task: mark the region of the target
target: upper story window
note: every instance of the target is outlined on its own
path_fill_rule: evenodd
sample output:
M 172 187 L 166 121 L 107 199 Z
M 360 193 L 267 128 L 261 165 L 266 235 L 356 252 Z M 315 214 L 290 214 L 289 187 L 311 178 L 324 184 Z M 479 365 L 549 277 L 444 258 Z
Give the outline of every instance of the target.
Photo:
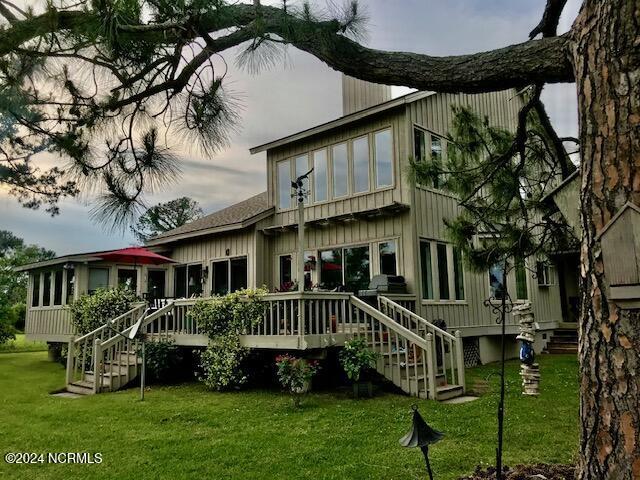
M 290 160 L 277 162 L 277 180 L 278 202 L 279 207 L 283 209 L 289 208 L 291 205 L 291 171 Z
M 314 193 L 313 197 L 315 202 L 326 201 L 328 198 L 328 180 L 327 157 L 327 149 L 324 149 L 313 152 L 313 177 Z
M 424 130 L 418 127 L 414 127 L 414 157 L 416 161 L 425 161 L 429 159 L 433 162 L 442 167 L 444 159 L 444 148 L 445 140 L 438 136 Z M 427 186 L 435 188 L 443 188 L 446 183 L 447 175 L 443 173 L 439 173 L 430 178 Z
M 348 165 L 347 144 L 345 143 L 332 146 L 332 157 L 333 179 L 333 198 L 340 197 L 347 195 L 348 191 Z
M 369 190 L 369 173 L 370 165 L 369 160 L 370 156 L 369 151 L 369 144 L 368 137 L 364 136 L 356 139 L 352 142 L 353 160 L 353 193 L 361 193 Z
M 375 154 L 376 187 L 392 186 L 393 182 L 393 146 L 391 130 L 389 129 L 374 133 Z
M 295 162 L 295 176 L 294 180 L 303 175 L 309 172 L 309 156 L 305 154 L 301 156 L 296 157 Z M 310 181 L 309 177 L 303 180 L 303 188 L 308 192 L 310 192 Z M 310 195 L 305 198 L 305 204 L 309 203 Z

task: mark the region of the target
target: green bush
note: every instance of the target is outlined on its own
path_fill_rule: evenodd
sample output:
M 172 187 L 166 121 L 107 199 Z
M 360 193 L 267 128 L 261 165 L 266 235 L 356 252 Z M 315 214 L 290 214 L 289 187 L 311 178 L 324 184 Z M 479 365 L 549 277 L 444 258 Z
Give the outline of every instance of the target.
M 132 305 L 137 299 L 134 293 L 127 289 L 119 288 L 114 289 L 100 289 L 89 295 L 85 294 L 76 299 L 69 307 L 71 311 L 72 323 L 78 334 L 84 335 L 105 324 L 110 320 L 129 311 L 132 307 Z
M 249 351 L 240 345 L 240 334 L 262 320 L 266 309 L 266 304 L 261 301 L 262 296 L 267 293 L 267 289 L 244 289 L 227 295 L 197 301 L 189 315 L 198 324 L 199 330 L 207 334 L 211 341 L 211 345 L 200 355 L 200 366 L 201 372 L 198 378 L 210 388 L 216 390 L 223 390 L 239 386 L 247 382 L 247 376 L 243 370 L 242 365 Z
M 378 355 L 377 353 L 368 348 L 367 344 L 364 338 L 356 338 L 345 342 L 345 345 L 339 355 L 339 360 L 348 378 L 354 382 L 358 382 L 361 374 L 363 370 L 371 368 L 375 365 Z
M 24 331 L 26 318 L 26 304 L 23 302 L 14 304 L 11 308 L 12 314 L 11 314 L 14 324 L 15 329 L 20 332 Z
M 201 381 L 210 389 L 218 391 L 222 391 L 239 387 L 247 381 L 247 376 L 242 367 L 242 363 L 248 355 L 248 349 L 241 346 L 238 335 L 223 335 L 218 337 L 214 345 L 210 345 L 201 353 L 200 360 L 200 369 L 201 373 L 198 378 Z
M 15 335 L 16 331 L 13 325 L 13 322 L 10 316 L 10 309 L 7 307 L 3 308 L 0 308 L 0 345 L 10 340 L 15 339 Z
M 287 355 L 276 356 L 277 375 L 281 384 L 292 396 L 294 407 L 299 407 L 301 402 L 301 396 L 306 393 L 310 382 L 312 378 L 319 369 L 317 360 L 308 360 Z
M 145 349 L 146 377 L 149 382 L 164 382 L 173 380 L 176 376 L 178 367 L 183 361 L 180 349 L 171 341 L 162 339 L 158 341 L 145 343 Z M 141 350 L 137 353 L 141 356 Z

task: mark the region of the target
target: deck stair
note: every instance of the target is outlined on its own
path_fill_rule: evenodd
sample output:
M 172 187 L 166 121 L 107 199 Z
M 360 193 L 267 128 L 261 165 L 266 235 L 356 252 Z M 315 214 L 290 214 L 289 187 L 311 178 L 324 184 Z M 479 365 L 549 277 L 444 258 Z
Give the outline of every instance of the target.
M 435 326 L 416 314 L 387 298 L 379 297 L 378 309 L 355 297 L 351 297 L 351 302 L 354 312 L 356 323 L 365 326 L 357 334 L 365 337 L 370 347 L 379 353 L 376 369 L 381 374 L 406 393 L 413 396 L 438 400 L 444 400 L 459 396 L 464 394 L 464 369 L 460 334 L 452 335 Z
M 135 328 L 144 328 L 157 319 L 169 312 L 173 308 L 173 304 L 168 304 L 162 308 L 152 312 L 144 308 L 144 304 L 134 305 L 131 310 L 100 327 L 77 339 L 71 339 L 68 346 L 66 387 L 67 391 L 79 394 L 92 394 L 119 390 L 137 378 L 140 371 L 141 359 L 138 353 L 139 340 L 129 338 L 129 333 Z
M 553 333 L 545 348 L 545 352 L 553 354 L 578 354 L 578 334 L 576 329 L 568 328 L 564 328 L 562 329 L 556 329 Z

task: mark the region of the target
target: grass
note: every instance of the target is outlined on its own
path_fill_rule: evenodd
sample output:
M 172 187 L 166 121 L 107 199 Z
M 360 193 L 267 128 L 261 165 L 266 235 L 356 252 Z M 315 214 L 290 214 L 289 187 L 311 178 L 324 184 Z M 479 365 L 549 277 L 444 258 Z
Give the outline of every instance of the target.
M 293 411 L 288 397 L 275 391 L 254 391 L 221 394 L 208 392 L 199 384 L 153 387 L 140 403 L 137 389 L 74 399 L 49 397 L 48 392 L 63 386 L 64 370 L 60 365 L 46 361 L 46 352 L 0 355 L 0 452 L 102 452 L 103 463 L 90 465 L 9 465 L 0 460 L 0 478 L 7 479 L 154 479 L 158 478 L 267 479 L 413 479 L 425 477 L 420 451 L 399 447 L 398 440 L 410 427 L 410 406 L 416 399 L 387 393 L 370 400 L 351 400 L 341 393 L 315 393 L 306 398 L 302 410 Z M 506 413 L 505 464 L 537 462 L 571 462 L 577 449 L 578 429 L 577 362 L 575 356 L 544 356 L 540 358 L 543 392 L 539 398 L 521 397 L 517 362 L 509 362 Z M 498 390 L 497 364 L 468 371 L 469 384 L 488 378 L 490 389 L 481 399 L 467 404 L 446 405 L 430 401 L 419 401 L 420 410 L 428 422 L 447 436 L 430 450 L 436 479 L 454 479 L 481 464 L 494 464 L 496 433 L 495 413 Z
M 14 340 L 10 340 L 4 344 L 0 344 L 0 353 L 13 352 L 28 352 L 45 351 L 47 350 L 47 346 L 46 342 L 27 341 L 24 334 L 19 333 Z

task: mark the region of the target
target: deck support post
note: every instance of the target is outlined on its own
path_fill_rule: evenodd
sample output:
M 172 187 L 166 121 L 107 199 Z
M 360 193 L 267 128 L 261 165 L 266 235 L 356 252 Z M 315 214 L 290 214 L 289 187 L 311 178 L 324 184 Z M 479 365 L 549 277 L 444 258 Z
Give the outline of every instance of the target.
M 101 339 L 96 338 L 94 342 L 93 362 L 94 364 L 94 378 L 93 393 L 99 393 L 102 382 L 102 356 Z
M 67 353 L 66 366 L 66 384 L 69 385 L 73 381 L 74 373 L 75 348 L 75 337 L 71 336 L 69 340 Z
M 465 369 L 464 360 L 463 343 L 462 338 L 460 330 L 455 330 L 456 344 L 456 350 L 457 376 L 457 380 L 458 384 L 462 386 L 462 391 L 463 395 L 466 391 L 465 378 Z
M 432 333 L 427 333 L 426 338 L 427 346 L 428 348 L 426 353 L 427 357 L 427 375 L 429 398 L 436 401 L 436 377 L 434 357 L 435 352 L 434 349 L 434 341 Z

